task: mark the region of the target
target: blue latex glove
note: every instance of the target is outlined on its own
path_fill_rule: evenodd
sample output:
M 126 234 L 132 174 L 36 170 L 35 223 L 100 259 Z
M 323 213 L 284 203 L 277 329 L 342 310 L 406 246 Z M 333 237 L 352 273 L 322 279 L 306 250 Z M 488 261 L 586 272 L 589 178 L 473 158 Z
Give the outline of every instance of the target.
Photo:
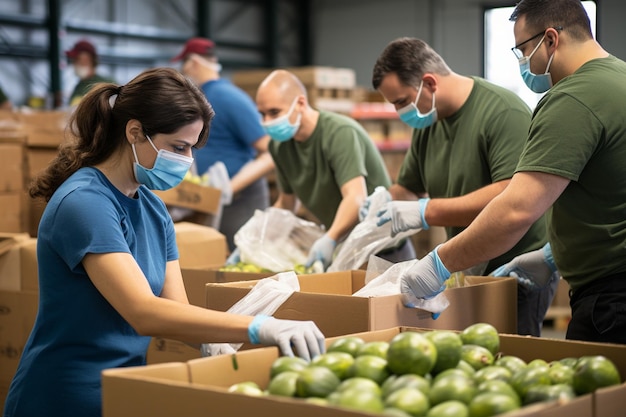
M 336 246 L 336 241 L 331 238 L 326 234 L 325 234 L 314 242 L 309 254 L 305 267 L 308 268 L 312 266 L 314 262 L 319 261 L 323 264 L 324 271 L 328 267 L 332 260 L 334 250 Z
M 236 248 L 230 255 L 227 259 L 225 264 L 228 265 L 235 265 L 241 261 L 241 256 L 239 248 Z
M 554 262 L 550 244 L 546 243 L 543 248 L 517 256 L 508 263 L 499 267 L 490 274 L 497 277 L 504 277 L 509 276 L 517 278 L 519 283 L 531 289 L 539 290 L 544 288 L 550 284 L 553 274 L 557 273 L 557 268 Z
M 400 288 L 403 299 L 406 306 L 411 308 L 416 307 L 415 303 L 417 299 L 428 299 L 434 297 L 445 289 L 445 281 L 450 277 L 450 273 L 443 264 L 438 254 L 439 245 L 426 256 L 405 271 L 400 278 Z
M 283 355 L 290 356 L 295 356 L 291 346 L 296 348 L 296 353 L 305 360 L 309 361 L 316 356 L 325 352 L 325 340 L 324 336 L 313 321 L 300 321 L 276 319 L 272 317 L 263 315 L 257 315 L 250 324 L 248 330 L 248 335 L 251 343 L 256 344 L 275 345 L 279 347 Z
M 391 195 L 388 190 L 384 189 L 384 187 L 380 186 L 376 187 L 375 191 L 367 197 L 360 207 L 358 213 L 359 217 L 359 221 L 362 222 L 367 216 L 369 212 L 370 207 L 374 198 L 381 198 L 377 195 L 374 195 L 380 190 L 378 189 L 382 189 L 385 191 L 379 191 L 384 193 L 383 196 L 383 201 L 388 202 L 392 200 Z
M 415 229 L 422 229 L 427 230 L 429 226 L 425 219 L 425 211 L 430 198 L 423 198 L 416 201 L 391 201 L 387 203 L 381 208 L 377 214 L 378 218 L 377 225 L 380 226 L 388 222 L 392 223 L 391 236 L 394 237 L 399 233 Z

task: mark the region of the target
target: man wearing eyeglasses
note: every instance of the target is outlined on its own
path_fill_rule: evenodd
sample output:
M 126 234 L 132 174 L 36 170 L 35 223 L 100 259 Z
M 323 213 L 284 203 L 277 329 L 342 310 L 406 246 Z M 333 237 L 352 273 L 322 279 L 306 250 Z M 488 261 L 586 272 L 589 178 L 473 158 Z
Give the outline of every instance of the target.
M 548 261 L 550 253 L 560 273 L 570 285 L 572 316 L 566 335 L 568 339 L 618 343 L 626 343 L 626 206 L 626 124 L 624 109 L 626 105 L 626 63 L 609 54 L 593 38 L 587 14 L 579 0 L 521 0 L 512 15 L 520 71 L 527 85 L 535 91 L 547 91 L 535 109 L 527 142 L 514 175 L 508 187 L 488 205 L 466 230 L 444 244 L 417 263 L 402 279 L 405 290 L 420 298 L 431 296 L 439 290 L 421 290 L 437 287 L 449 274 L 495 256 L 513 246 L 535 221 L 546 212 L 550 246 L 537 253 L 535 265 Z
M 411 38 L 400 38 L 389 43 L 375 63 L 372 84 L 396 109 L 401 120 L 414 129 L 411 147 L 406 155 L 396 183 L 390 189 L 390 201 L 377 213 L 379 226 L 390 221 L 392 234 L 437 226 L 445 226 L 448 238 L 458 235 L 472 222 L 484 207 L 507 187 L 513 174 L 526 139 L 532 115 L 527 105 L 514 93 L 478 77 L 470 77 L 454 73 L 436 52 L 422 40 Z M 527 335 L 540 336 L 543 321 L 558 284 L 558 275 L 541 289 L 528 288 L 524 280 L 518 286 L 518 314 L 517 333 Z M 465 272 L 475 275 L 486 274 L 519 255 L 543 247 L 547 237 L 544 219 L 539 217 L 517 244 Z

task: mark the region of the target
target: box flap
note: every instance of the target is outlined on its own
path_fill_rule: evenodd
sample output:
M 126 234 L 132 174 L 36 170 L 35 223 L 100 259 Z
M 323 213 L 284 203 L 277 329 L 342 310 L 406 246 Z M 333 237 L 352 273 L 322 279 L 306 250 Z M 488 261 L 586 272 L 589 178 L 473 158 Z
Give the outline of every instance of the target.
M 182 207 L 196 211 L 215 215 L 218 214 L 221 207 L 220 202 L 221 191 L 216 188 L 196 184 L 189 181 L 182 181 L 179 185 L 169 190 L 163 191 L 154 191 L 154 193 L 162 199 L 166 205 Z

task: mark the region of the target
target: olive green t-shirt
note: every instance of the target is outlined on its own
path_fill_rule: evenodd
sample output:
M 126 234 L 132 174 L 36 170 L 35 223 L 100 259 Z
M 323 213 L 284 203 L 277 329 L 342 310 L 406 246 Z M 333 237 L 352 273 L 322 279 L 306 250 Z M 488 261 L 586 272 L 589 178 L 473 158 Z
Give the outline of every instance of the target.
M 81 98 L 96 84 L 102 82 L 111 83 L 115 82 L 112 79 L 101 76 L 95 73 L 92 77 L 86 79 L 82 79 L 78 82 L 73 91 L 71 95 L 69 101 L 71 107 L 77 105 Z
M 493 183 L 511 178 L 527 138 L 531 115 L 530 109 L 522 100 L 509 90 L 490 83 L 483 79 L 474 77 L 474 86 L 464 105 L 454 114 L 424 129 L 415 129 L 411 145 L 401 169 L 397 183 L 417 194 L 426 193 L 432 198 L 447 198 L 463 196 Z M 543 216 L 512 249 L 489 262 L 484 273 L 488 273 L 520 254 L 539 248 L 545 244 L 547 237 L 545 220 Z M 446 227 L 448 239 L 462 232 L 465 227 Z
M 282 192 L 296 195 L 303 205 L 328 228 L 332 225 L 337 210 L 342 200 L 341 187 L 350 180 L 360 176 L 365 178 L 368 195 L 378 186 L 390 187 L 391 182 L 380 153 L 362 126 L 349 117 L 320 110 L 317 124 L 311 136 L 305 142 L 299 142 L 292 139 L 285 142 L 270 141 L 269 149 L 275 163 L 278 183 Z
M 606 58 L 592 60 L 552 87 L 539 103 L 534 113 L 528 142 L 521 157 L 517 171 L 537 171 L 561 176 L 571 181 L 552 207 L 548 217 L 549 237 L 555 262 L 560 272 L 574 290 L 593 280 L 613 274 L 626 272 L 626 63 L 610 55 Z

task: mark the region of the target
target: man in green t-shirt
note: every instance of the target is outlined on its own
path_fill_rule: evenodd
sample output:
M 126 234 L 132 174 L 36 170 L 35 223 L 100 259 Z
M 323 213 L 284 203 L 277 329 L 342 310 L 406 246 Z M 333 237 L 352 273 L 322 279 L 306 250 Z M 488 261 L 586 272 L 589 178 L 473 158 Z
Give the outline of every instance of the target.
M 531 116 L 528 106 L 514 93 L 478 77 L 463 76 L 452 71 L 441 57 L 431 47 L 421 40 L 413 38 L 399 38 L 388 44 L 378 59 L 373 70 L 373 87 L 395 106 L 402 121 L 414 128 L 412 143 L 403 163 L 397 182 L 390 189 L 392 200 L 378 213 L 380 225 L 391 221 L 393 234 L 413 229 L 427 229 L 431 226 L 444 226 L 449 239 L 461 233 L 476 217 L 487 204 L 503 192 L 510 182 L 526 139 Z M 554 295 L 558 280 L 556 274 L 549 286 L 539 291 L 528 288 L 521 282 L 518 286 L 518 333 L 539 336 L 545 315 Z M 477 264 L 471 270 L 470 274 L 488 273 L 518 255 L 542 247 L 547 240 L 545 220 L 539 217 L 517 244 L 504 253 Z
M 611 55 L 594 39 L 585 9 L 579 0 L 521 0 L 510 18 L 514 22 L 515 48 L 522 77 L 529 88 L 538 93 L 547 92 L 535 109 L 527 141 L 510 184 L 500 196 L 487 206 L 467 229 L 426 256 L 401 278 L 404 290 L 419 298 L 432 296 L 449 273 L 497 256 L 515 244 L 535 221 L 547 212 L 549 247 L 517 257 L 533 256 L 548 269 L 556 268 L 570 285 L 572 316 L 565 336 L 569 339 L 626 344 L 626 201 L 626 124 L 623 116 L 626 105 L 626 63 Z M 516 259 L 510 263 L 527 264 Z
M 98 55 L 95 47 L 90 41 L 82 40 L 76 43 L 71 50 L 66 51 L 66 55 L 72 63 L 74 67 L 75 74 L 79 77 L 79 81 L 70 96 L 69 103 L 71 107 L 76 106 L 84 95 L 96 84 L 102 82 L 110 82 L 114 83 L 115 81 L 109 78 L 97 74 L 96 70 L 98 63 Z
M 262 117 L 264 129 L 272 139 L 268 148 L 275 162 L 279 193 L 275 207 L 295 211 L 297 199 L 326 227 L 326 233 L 316 241 L 310 251 L 307 266 L 319 259 L 324 265 L 324 270 L 330 264 L 336 244 L 348 235 L 358 222 L 358 213 L 360 205 L 377 186 L 389 187 L 391 183 L 386 167 L 378 150 L 361 125 L 351 118 L 331 112 L 317 110 L 309 106 L 306 89 L 296 76 L 286 70 L 275 70 L 259 86 L 256 97 L 257 107 Z M 397 250 L 379 256 L 395 262 L 415 258 L 415 253 L 409 240 L 405 240 Z

